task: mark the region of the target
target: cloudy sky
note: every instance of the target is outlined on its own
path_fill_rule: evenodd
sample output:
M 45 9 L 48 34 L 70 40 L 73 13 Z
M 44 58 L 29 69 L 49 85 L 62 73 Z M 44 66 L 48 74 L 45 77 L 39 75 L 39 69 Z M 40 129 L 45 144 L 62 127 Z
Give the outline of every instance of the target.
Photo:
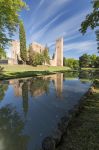
M 45 45 L 46 44 L 49 46 L 50 50 L 50 55 L 52 55 L 55 49 L 55 42 L 57 38 L 63 36 L 64 38 L 64 56 L 69 57 L 73 57 L 77 58 L 84 53 L 88 52 L 86 53 L 92 54 L 97 52 L 97 46 L 94 32 L 89 29 L 87 33 L 83 36 L 82 35 L 78 30 L 79 30 L 81 22 L 83 21 L 87 13 L 88 15 L 92 9 L 91 0 L 25 0 L 29 7 L 28 11 L 25 10 L 21 12 L 20 16 L 23 20 L 25 27 L 27 38 L 27 45 L 34 41 L 39 42 Z M 18 35 L 16 35 L 14 39 L 18 39 Z

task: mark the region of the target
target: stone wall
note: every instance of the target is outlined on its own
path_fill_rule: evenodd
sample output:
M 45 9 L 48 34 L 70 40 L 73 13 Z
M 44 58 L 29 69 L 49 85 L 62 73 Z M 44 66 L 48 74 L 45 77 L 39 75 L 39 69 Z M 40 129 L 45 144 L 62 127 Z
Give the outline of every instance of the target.
M 18 60 L 16 59 L 20 58 L 20 42 L 18 41 L 12 41 L 11 44 L 11 57 L 13 60 L 13 64 L 18 64 Z
M 45 48 L 46 47 L 38 43 L 34 42 L 30 44 L 31 49 L 35 52 L 42 53 L 40 52 L 44 51 Z

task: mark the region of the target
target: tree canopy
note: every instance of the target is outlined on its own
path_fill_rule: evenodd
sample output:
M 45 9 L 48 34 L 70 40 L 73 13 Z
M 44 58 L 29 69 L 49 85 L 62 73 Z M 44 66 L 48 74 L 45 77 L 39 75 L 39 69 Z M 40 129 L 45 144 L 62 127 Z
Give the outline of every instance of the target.
M 63 64 L 64 66 L 69 67 L 73 69 L 78 69 L 79 67 L 79 61 L 73 58 L 65 58 L 64 56 L 63 60 Z
M 80 32 L 83 34 L 85 34 L 87 30 L 89 27 L 93 30 L 94 29 L 96 29 L 96 37 L 98 44 L 97 50 L 98 49 L 99 51 L 99 29 L 96 28 L 99 27 L 99 0 L 93 0 L 92 3 L 93 7 L 93 11 L 89 14 L 87 15 L 85 20 L 81 23 L 81 27 Z
M 99 56 L 96 56 L 94 53 L 93 55 L 83 54 L 79 59 L 79 65 L 81 68 L 85 67 L 83 68 L 91 67 L 95 68 L 99 68 Z
M 20 18 L 19 20 L 19 12 L 20 12 L 22 8 L 26 8 L 26 3 L 22 1 L 24 0 L 0 0 L 0 49 L 3 48 L 4 48 L 11 38 L 14 32 L 16 31 L 16 27 L 18 26 Z

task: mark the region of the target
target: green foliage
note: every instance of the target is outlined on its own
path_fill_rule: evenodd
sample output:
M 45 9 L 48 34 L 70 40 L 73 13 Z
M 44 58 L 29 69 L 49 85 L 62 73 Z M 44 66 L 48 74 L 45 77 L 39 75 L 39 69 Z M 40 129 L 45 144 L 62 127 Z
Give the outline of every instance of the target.
M 0 47 L 0 59 L 5 58 L 6 58 L 6 53 L 3 48 Z
M 48 51 L 48 48 L 44 48 L 46 49 L 41 53 L 34 52 L 31 47 L 30 45 L 29 52 L 29 64 L 34 66 L 46 64 L 46 63 L 49 64 L 50 63 L 50 59 Z
M 95 63 L 95 67 L 98 68 L 99 68 L 99 56 L 97 56 Z
M 81 27 L 80 32 L 84 34 L 85 34 L 88 28 L 90 27 L 92 30 L 98 27 L 99 25 L 99 0 L 94 0 L 92 1 L 93 7 L 93 12 L 92 12 L 86 16 L 86 19 L 81 23 Z M 96 33 L 96 35 L 98 43 L 98 51 L 99 49 L 99 30 L 97 30 Z
M 29 65 L 37 66 L 38 65 L 42 65 L 43 63 L 43 55 L 35 52 L 31 49 L 31 46 L 29 49 Z
M 97 44 L 98 46 L 97 47 L 99 53 L 99 30 L 96 30 L 96 36 Z
M 94 67 L 95 65 L 95 64 L 97 57 L 94 53 L 91 57 L 90 55 L 91 61 L 91 67 Z
M 81 68 L 86 68 L 90 67 L 99 68 L 99 56 L 94 55 L 96 54 L 91 55 L 83 54 L 79 59 L 79 64 Z
M 42 53 L 43 57 L 43 63 L 46 64 L 46 63 L 49 64 L 50 64 L 50 62 L 49 51 L 48 47 L 45 47 L 45 49 Z
M 17 25 L 18 27 L 19 21 L 19 13 L 21 10 L 21 9 L 26 7 L 26 3 L 23 2 L 23 0 L 0 0 L 0 48 L 4 48 L 9 41 L 11 37 L 16 30 Z
M 91 64 L 91 60 L 90 55 L 84 54 L 79 58 L 79 64 L 81 68 L 84 67 L 89 67 Z
M 92 5 L 93 3 L 93 12 L 87 15 L 85 21 L 82 22 L 80 31 L 82 31 L 80 32 L 84 34 L 87 30 L 89 26 L 92 30 L 93 29 L 99 26 L 99 0 L 93 0 Z
M 26 44 L 26 36 L 24 26 L 22 21 L 20 21 L 19 35 L 20 41 L 20 54 L 21 58 L 25 63 L 27 59 L 27 55 Z
M 79 67 L 79 61 L 74 59 L 75 58 L 68 58 L 67 60 L 64 56 L 63 61 L 63 65 L 67 67 L 69 67 L 73 69 L 78 69 Z

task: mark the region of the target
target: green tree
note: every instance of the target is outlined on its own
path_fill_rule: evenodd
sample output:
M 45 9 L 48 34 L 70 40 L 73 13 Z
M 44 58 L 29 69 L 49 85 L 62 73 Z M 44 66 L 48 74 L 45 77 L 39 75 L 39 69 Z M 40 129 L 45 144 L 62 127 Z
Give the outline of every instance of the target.
M 47 46 L 46 46 L 44 51 L 42 52 L 43 58 L 43 63 L 46 64 L 46 63 L 49 64 L 50 64 L 50 63 L 49 50 Z
M 6 53 L 3 48 L 0 48 L 0 59 L 5 58 L 6 58 Z
M 64 66 L 69 67 L 73 69 L 78 69 L 79 67 L 79 61 L 74 59 L 75 58 L 70 58 L 66 59 L 64 56 L 63 61 Z
M 2 49 L 4 49 L 6 45 L 7 45 L 13 34 L 16 30 L 17 27 L 19 23 L 19 12 L 20 12 L 22 8 L 26 8 L 26 3 L 23 2 L 23 0 L 0 0 L 0 49 L 4 48 Z
M 53 60 L 55 57 L 55 53 L 53 53 L 52 58 Z
M 97 28 L 99 25 L 99 0 L 94 0 L 92 1 L 93 7 L 93 11 L 91 13 L 87 15 L 85 20 L 81 23 L 81 27 L 80 32 L 83 34 L 85 34 L 88 28 L 90 27 L 92 30 L 96 28 L 97 29 Z M 97 30 L 96 31 L 96 36 L 98 44 L 98 45 L 97 49 L 99 50 L 99 30 Z
M 38 54 L 40 53 L 34 52 L 31 48 L 30 46 L 29 51 L 29 53 L 28 64 L 31 65 L 35 66 L 40 65 L 42 65 L 44 60 L 43 55 L 42 53 Z
M 66 58 L 64 56 L 63 61 L 63 66 L 66 66 Z
M 97 44 L 98 46 L 97 47 L 99 53 L 99 30 L 96 30 L 96 36 Z
M 22 60 L 24 60 L 22 61 L 26 63 L 27 58 L 27 54 L 26 41 L 26 36 L 24 26 L 22 21 L 20 21 L 19 33 L 20 43 L 20 54 Z
M 91 63 L 91 60 L 90 55 L 84 54 L 79 58 L 79 63 L 80 67 L 90 67 Z
M 98 68 L 99 68 L 99 56 L 97 56 L 95 63 L 95 67 Z
M 95 67 L 95 64 L 97 56 L 94 54 L 91 56 L 91 67 Z
M 79 60 L 74 60 L 73 65 L 73 69 L 79 69 Z

